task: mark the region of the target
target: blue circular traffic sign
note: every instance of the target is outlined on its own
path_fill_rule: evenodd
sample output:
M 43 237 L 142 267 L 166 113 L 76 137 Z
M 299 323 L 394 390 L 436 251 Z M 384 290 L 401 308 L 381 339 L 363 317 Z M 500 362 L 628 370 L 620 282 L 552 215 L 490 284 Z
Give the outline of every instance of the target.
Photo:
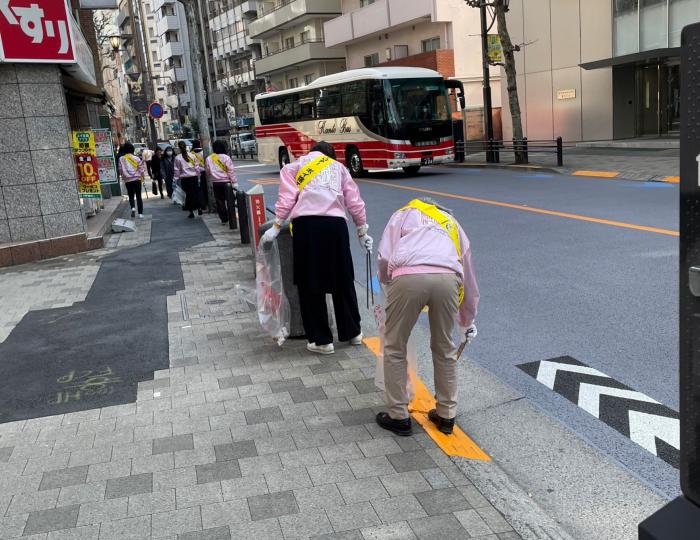
M 161 119 L 164 113 L 164 112 L 163 108 L 161 104 L 157 102 L 153 102 L 149 107 L 149 114 L 152 118 L 157 119 Z

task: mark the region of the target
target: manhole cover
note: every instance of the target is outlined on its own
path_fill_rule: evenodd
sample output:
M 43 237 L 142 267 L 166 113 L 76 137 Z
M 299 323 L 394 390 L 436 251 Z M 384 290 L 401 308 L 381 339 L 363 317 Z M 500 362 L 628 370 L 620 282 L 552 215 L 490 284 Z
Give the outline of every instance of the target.
M 225 300 L 221 299 L 214 299 L 210 300 L 207 300 L 205 303 L 209 305 L 221 304 L 225 303 Z

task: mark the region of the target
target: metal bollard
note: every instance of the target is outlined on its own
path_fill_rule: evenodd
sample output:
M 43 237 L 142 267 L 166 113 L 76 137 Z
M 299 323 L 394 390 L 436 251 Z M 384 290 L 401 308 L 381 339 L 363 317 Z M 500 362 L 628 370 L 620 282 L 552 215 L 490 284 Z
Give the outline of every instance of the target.
M 242 191 L 236 191 L 236 204 L 238 211 L 238 219 L 241 238 L 241 244 L 250 244 L 250 233 L 248 223 L 248 213 L 246 197 L 245 193 Z
M 236 219 L 236 195 L 232 185 L 227 183 L 226 188 L 226 201 L 228 213 L 229 223 L 229 229 L 234 230 L 238 228 L 238 225 Z
M 562 167 L 563 165 L 563 140 L 561 136 L 560 136 L 556 138 L 557 148 L 557 166 Z
M 529 163 L 528 146 L 528 141 L 527 137 L 523 137 L 523 150 L 525 161 L 525 163 Z

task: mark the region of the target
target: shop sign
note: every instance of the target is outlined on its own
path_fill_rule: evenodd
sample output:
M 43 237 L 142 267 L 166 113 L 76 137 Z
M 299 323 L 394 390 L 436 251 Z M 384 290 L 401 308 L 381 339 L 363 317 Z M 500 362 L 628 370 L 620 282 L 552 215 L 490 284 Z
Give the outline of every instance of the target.
M 129 92 L 131 107 L 137 112 L 142 113 L 146 113 L 149 107 L 149 103 L 147 99 L 146 88 L 143 83 L 143 77 L 141 73 L 127 73 L 127 81 Z
M 261 185 L 257 185 L 246 192 L 249 218 L 249 228 L 253 251 L 255 255 L 261 236 L 260 227 L 266 222 L 266 211 L 264 197 L 264 191 Z
M 504 62 L 502 44 L 501 46 L 500 36 L 497 34 L 487 34 L 487 51 L 489 63 L 494 64 L 499 64 Z
M 93 130 L 95 141 L 95 153 L 100 184 L 113 184 L 118 183 L 117 170 L 113 149 L 113 141 L 110 129 L 97 129 Z
M 69 65 L 63 67 L 73 78 L 96 86 L 96 77 L 95 66 L 92 51 L 77 22 L 71 13 L 70 16 L 70 22 L 73 38 L 73 47 L 76 59 L 76 63 Z
M 73 151 L 77 170 L 79 194 L 80 198 L 87 199 L 98 199 L 102 197 L 98 171 L 97 157 L 95 153 L 95 137 L 93 131 L 73 131 Z
M 575 99 L 576 97 L 576 89 L 565 89 L 563 90 L 558 90 L 557 93 L 557 98 L 558 100 L 562 100 Z
M 80 8 L 85 9 L 118 9 L 119 5 L 117 0 L 80 0 Z
M 0 62 L 45 63 L 73 63 L 77 61 L 74 45 L 73 29 L 71 23 L 70 9 L 64 0 L 0 0 Z

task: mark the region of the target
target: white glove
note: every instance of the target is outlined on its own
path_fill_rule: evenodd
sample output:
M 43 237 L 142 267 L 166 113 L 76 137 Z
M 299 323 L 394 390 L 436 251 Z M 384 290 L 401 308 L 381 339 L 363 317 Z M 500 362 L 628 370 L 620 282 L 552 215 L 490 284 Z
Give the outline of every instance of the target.
M 471 324 L 470 326 L 466 327 L 460 327 L 460 330 L 465 337 L 467 344 L 470 344 L 472 340 L 476 337 L 478 333 L 475 324 Z
M 261 244 L 269 243 L 275 240 L 279 234 L 281 229 L 274 225 L 265 232 L 261 238 Z
M 373 245 L 373 238 L 370 236 L 366 234 L 363 235 L 358 237 L 360 245 L 368 251 L 366 252 L 372 253 Z

